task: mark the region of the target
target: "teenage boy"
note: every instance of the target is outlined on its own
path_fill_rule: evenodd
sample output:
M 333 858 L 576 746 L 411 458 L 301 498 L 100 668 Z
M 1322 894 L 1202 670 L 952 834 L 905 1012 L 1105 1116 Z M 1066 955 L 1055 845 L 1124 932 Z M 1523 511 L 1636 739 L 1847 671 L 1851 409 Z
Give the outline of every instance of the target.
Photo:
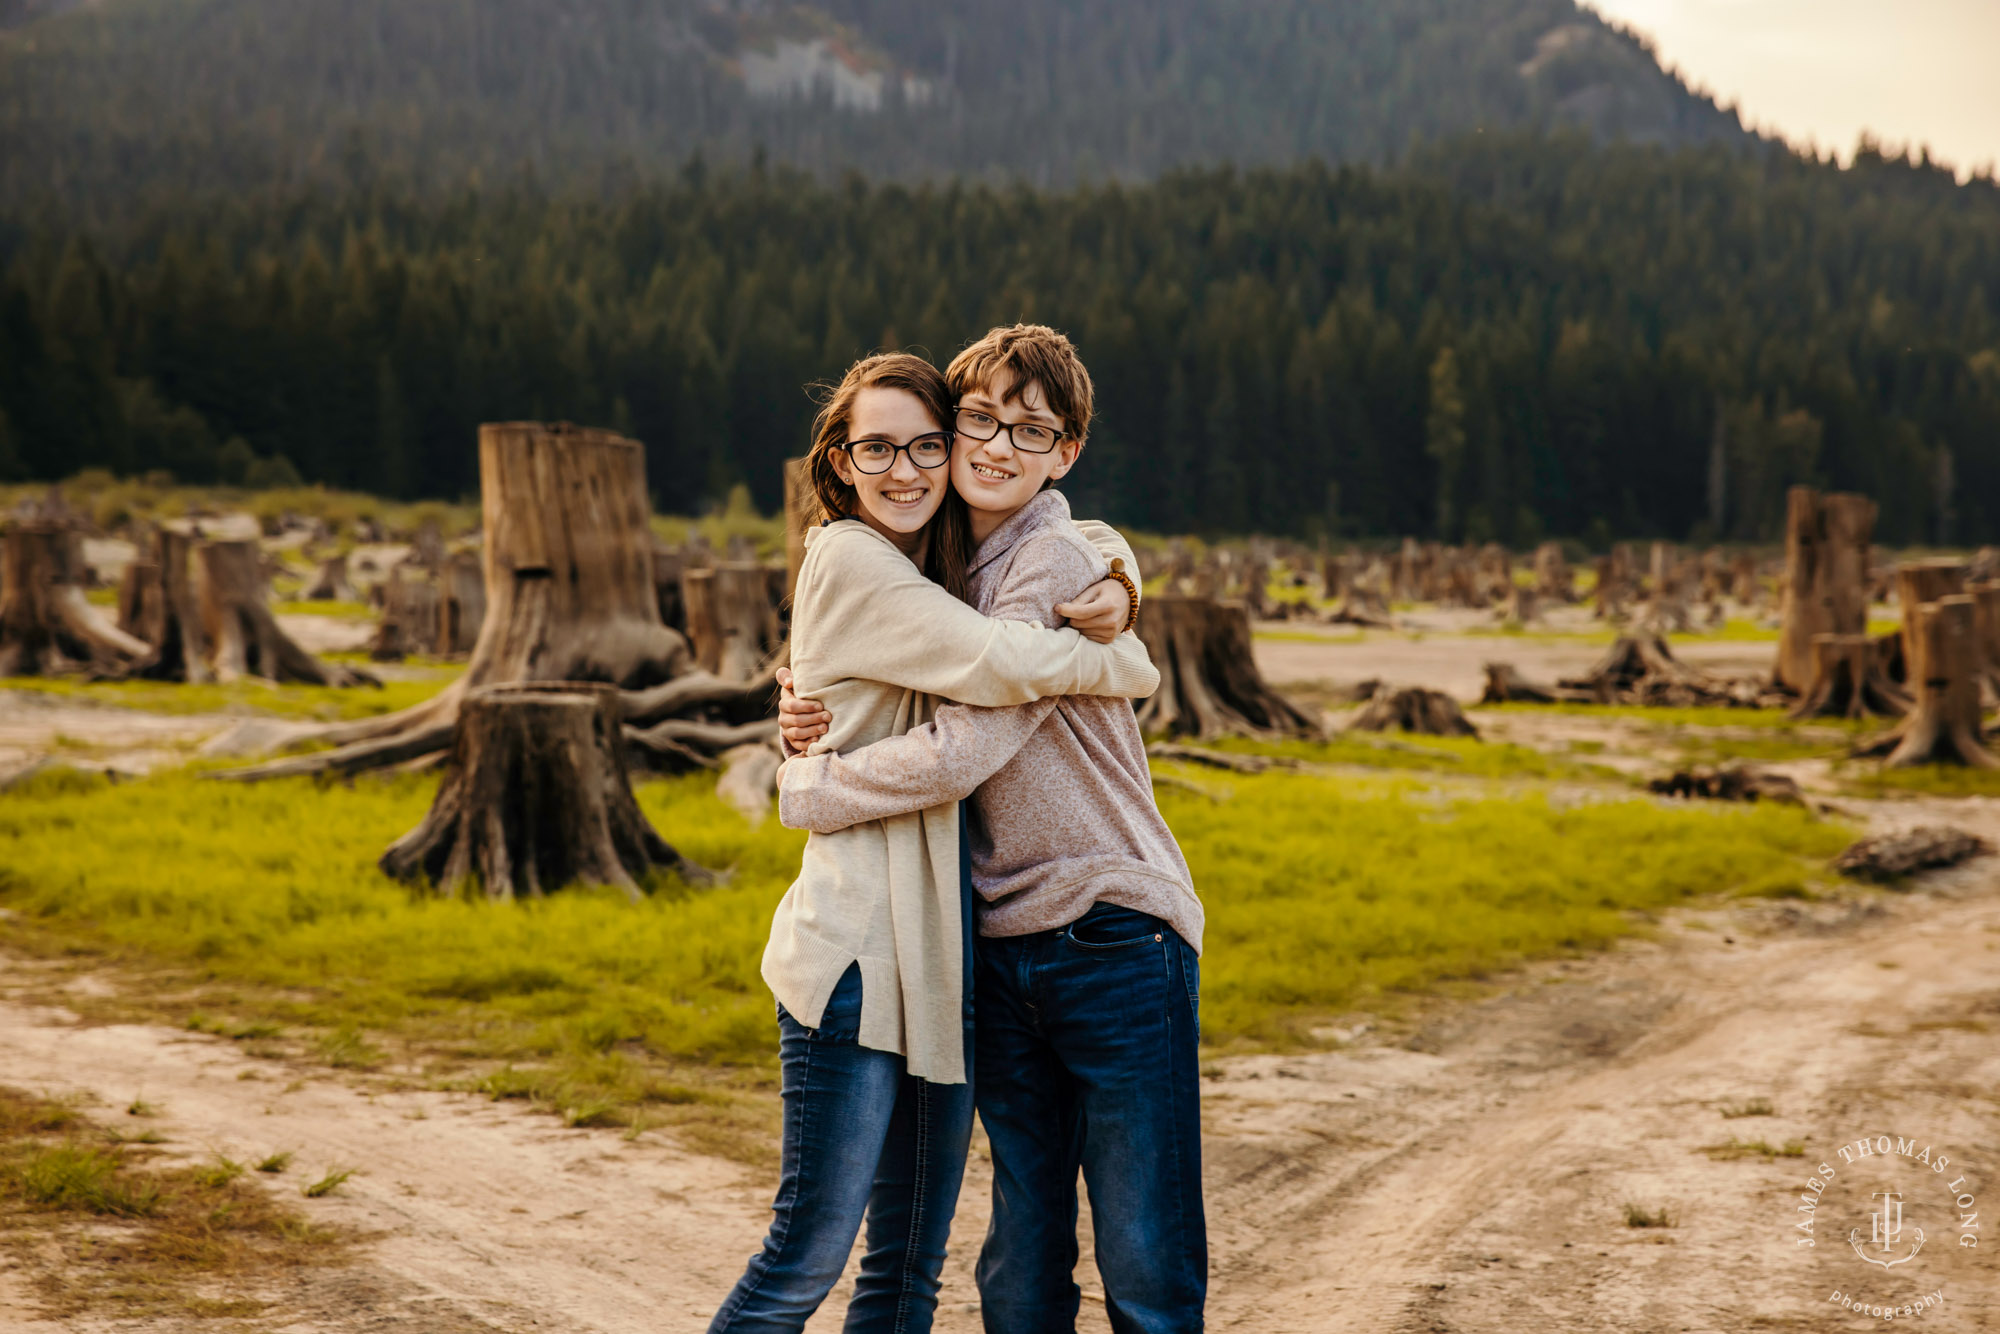
M 1200 1178 L 1198 1083 L 1198 959 L 1204 917 L 1186 864 L 1154 801 L 1143 741 L 1129 701 L 1069 695 L 1004 709 L 941 704 L 932 723 L 845 755 L 826 753 L 791 758 L 780 779 L 783 824 L 824 832 L 970 797 L 972 881 L 981 902 L 975 962 L 974 1094 L 995 1163 L 992 1222 L 976 1270 L 987 1334 L 1041 1334 L 1075 1327 L 1079 1169 L 1090 1191 L 1097 1259 L 1111 1325 L 1118 1334 L 1200 1330 L 1208 1256 Z M 1092 416 L 1093 386 L 1071 343 L 1054 329 L 1021 325 L 994 330 L 953 359 L 945 374 L 957 403 L 951 480 L 969 506 L 977 550 L 971 569 L 975 606 L 988 616 L 1060 625 L 1055 607 L 1107 575 L 1103 559 L 1072 525 L 1065 497 L 1048 487 L 1075 467 Z M 785 696 L 786 740 L 802 747 L 822 731 L 819 705 Z

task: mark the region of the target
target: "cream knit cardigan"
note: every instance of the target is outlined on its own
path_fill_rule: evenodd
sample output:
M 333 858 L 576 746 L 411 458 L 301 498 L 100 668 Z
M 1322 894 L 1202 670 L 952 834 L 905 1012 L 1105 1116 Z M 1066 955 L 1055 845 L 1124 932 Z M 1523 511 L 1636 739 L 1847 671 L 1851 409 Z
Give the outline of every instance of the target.
M 844 521 L 809 530 L 794 600 L 791 663 L 797 694 L 824 702 L 834 722 L 809 751 L 851 751 L 930 721 L 937 698 L 984 706 L 1007 706 L 1061 693 L 1146 697 L 1160 679 L 1138 638 L 1124 633 L 1110 645 L 1095 645 L 1072 629 L 989 619 L 930 581 L 883 536 L 862 522 Z M 809 836 L 799 875 L 778 906 L 760 971 L 778 1000 L 802 1025 L 817 1027 L 831 992 L 850 963 L 859 962 L 864 989 L 859 1041 L 863 1046 L 902 1053 L 908 1073 L 938 1083 L 965 1083 L 962 1020 L 962 934 L 957 803 Z M 1103 524 L 1079 524 L 1095 546 L 1137 569 L 1128 545 Z

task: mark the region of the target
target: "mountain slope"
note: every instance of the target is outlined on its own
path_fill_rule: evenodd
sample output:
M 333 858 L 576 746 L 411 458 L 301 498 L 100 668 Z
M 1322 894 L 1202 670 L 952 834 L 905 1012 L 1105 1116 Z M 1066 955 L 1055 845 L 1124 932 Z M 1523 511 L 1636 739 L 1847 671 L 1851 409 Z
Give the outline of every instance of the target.
M 909 0 L 827 0 L 794 6 L 750 0 L 104 0 L 71 9 L 45 0 L 0 0 L 21 26 L 0 34 L 0 203 L 44 197 L 101 203 L 188 186 L 224 190 L 385 177 L 425 188 L 530 171 L 547 183 L 589 184 L 668 175 L 695 154 L 728 161 L 759 152 L 812 168 L 911 177 L 951 173 L 1019 177 L 1046 184 L 1111 175 L 1142 178 L 1188 162 L 1276 163 L 1304 157 L 1387 162 L 1413 143 L 1472 129 L 1579 124 L 1602 136 L 1674 143 L 1745 137 L 1736 119 L 1665 75 L 1643 45 L 1565 0 Z

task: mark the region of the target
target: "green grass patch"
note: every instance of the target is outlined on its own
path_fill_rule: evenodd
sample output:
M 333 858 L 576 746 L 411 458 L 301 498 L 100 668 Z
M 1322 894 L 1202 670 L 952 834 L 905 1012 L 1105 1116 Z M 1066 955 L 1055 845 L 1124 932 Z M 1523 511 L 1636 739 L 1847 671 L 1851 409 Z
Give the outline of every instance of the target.
M 1330 645 L 1351 645 L 1364 643 L 1366 636 L 1364 631 L 1335 632 L 1318 632 L 1306 630 L 1259 630 L 1253 633 L 1253 640 L 1264 642 L 1291 642 Z
M 291 615 L 316 615 L 348 620 L 372 620 L 376 615 L 374 609 L 361 602 L 322 600 L 294 600 L 275 601 L 270 609 L 276 614 Z
M 771 999 L 757 971 L 773 907 L 796 873 L 804 837 L 769 822 L 756 830 L 715 798 L 709 776 L 639 784 L 639 801 L 662 834 L 701 865 L 734 870 L 725 887 L 698 891 L 664 877 L 636 907 L 611 890 L 576 889 L 518 905 L 441 900 L 390 881 L 374 865 L 382 850 L 423 817 L 436 777 L 367 778 L 345 787 L 294 779 L 257 785 L 193 781 L 183 771 L 120 784 L 30 779 L 0 804 L 0 904 L 16 914 L 0 924 L 0 940 L 47 952 L 86 950 L 137 966 L 164 965 L 200 983 L 157 1004 L 157 1017 L 234 1036 L 290 1034 L 289 1054 L 362 1071 L 398 1061 L 436 1064 L 435 1079 L 455 1083 L 463 1069 L 512 1063 L 523 1071 L 523 1094 L 559 1113 L 604 1099 L 623 1109 L 653 1108 L 652 1125 L 677 1125 L 721 1148 L 738 1151 L 746 1115 L 763 1145 L 765 1105 L 748 1106 L 732 1089 L 767 1086 L 777 1053 Z
M 1951 798 L 1978 797 L 2000 797 L 2000 770 L 1977 769 L 1958 765 L 1933 765 L 1893 768 L 1861 762 L 1841 770 L 1844 789 L 1855 795 L 1878 799 L 1906 796 L 1925 796 Z M 1883 725 L 1877 719 L 1873 726 L 1878 729 Z
M 1775 1146 L 1762 1139 L 1747 1141 L 1733 1138 L 1727 1142 L 1703 1147 L 1700 1151 L 1715 1161 L 1733 1161 L 1755 1157 L 1768 1162 L 1780 1158 L 1802 1158 L 1806 1152 L 1803 1141 L 1792 1139 Z
M 1804 894 L 1825 861 L 1851 841 L 1852 831 L 1792 807 L 1669 806 L 1636 797 L 1563 807 L 1545 795 L 1442 794 L 1405 779 L 1366 784 L 1287 774 L 1223 777 L 1231 797 L 1219 802 L 1165 787 L 1158 796 L 1194 871 L 1207 914 L 1203 976 L 1203 1027 L 1211 1043 L 1293 1041 L 1317 1019 L 1387 992 L 1416 989 L 1446 979 L 1479 979 L 1529 958 L 1600 948 L 1644 925 L 1643 916 L 1706 895 Z
M 253 1295 L 272 1275 L 307 1264 L 340 1263 L 352 1240 L 348 1233 L 312 1224 L 243 1178 L 245 1167 L 222 1156 L 193 1166 L 161 1168 L 150 1165 L 148 1153 L 93 1125 L 72 1105 L 0 1086 L 0 1215 L 36 1215 L 34 1227 L 0 1228 L 0 1245 L 19 1251 L 22 1265 L 36 1274 L 47 1317 L 65 1323 L 86 1310 L 105 1309 L 122 1317 L 260 1315 L 268 1304 Z
M 1340 765 L 1383 770 L 1446 773 L 1481 779 L 1578 779 L 1622 781 L 1614 771 L 1509 743 L 1487 742 L 1472 738 L 1444 737 L 1410 734 L 1341 732 L 1321 740 L 1256 740 L 1245 738 L 1218 738 L 1202 747 L 1234 753 L 1275 755 L 1315 764 Z
M 275 685 L 258 680 L 202 684 L 138 681 L 84 681 L 65 678 L 10 678 L 4 688 L 161 714 L 182 715 L 213 713 L 261 714 L 305 721 L 340 721 L 384 715 L 421 703 L 441 692 L 464 668 L 460 665 L 439 668 L 425 679 L 387 681 L 380 689 L 366 686 L 343 688 L 293 684 Z
M 636 906 L 614 892 L 578 888 L 519 905 L 441 900 L 388 881 L 373 862 L 427 810 L 435 777 L 367 778 L 345 786 L 299 780 L 245 785 L 192 781 L 184 771 L 121 784 L 30 779 L 0 809 L 0 943 L 54 955 L 91 954 L 161 978 L 98 1003 L 282 1047 L 282 1055 L 529 1102 L 573 1124 L 670 1127 L 702 1147 L 751 1159 L 772 1152 L 773 1003 L 757 972 L 773 907 L 796 872 L 803 837 L 769 822 L 754 828 L 716 799 L 709 775 L 640 784 L 639 802 L 660 831 L 695 861 L 734 871 L 726 886 L 700 891 L 663 877 Z M 1387 771 L 1379 777 L 1188 772 L 1223 799 L 1163 790 L 1160 802 L 1183 844 L 1208 911 L 1204 1030 L 1219 1045 L 1303 1042 L 1314 1019 L 1384 994 L 1484 976 L 1532 957 L 1598 948 L 1645 925 L 1644 915 L 1704 894 L 1803 893 L 1819 862 L 1847 844 L 1849 831 L 1782 807 L 1674 807 L 1600 787 L 1605 799 L 1566 805 L 1541 792 L 1499 794 L 1492 779 L 1595 779 L 1594 768 L 1517 747 L 1450 739 L 1346 736 L 1324 741 L 1221 746 Z

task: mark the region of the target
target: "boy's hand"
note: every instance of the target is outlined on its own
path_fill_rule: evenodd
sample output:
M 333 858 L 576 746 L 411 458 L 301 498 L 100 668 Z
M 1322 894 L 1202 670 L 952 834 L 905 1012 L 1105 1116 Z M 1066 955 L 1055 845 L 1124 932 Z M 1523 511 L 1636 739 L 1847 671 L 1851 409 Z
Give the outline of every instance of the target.
M 1130 610 L 1130 599 L 1124 586 L 1107 578 L 1093 585 L 1074 601 L 1054 606 L 1054 613 L 1064 617 L 1071 626 L 1095 643 L 1108 644 L 1125 629 Z
M 827 734 L 832 715 L 823 709 L 817 700 L 800 700 L 793 692 L 794 678 L 789 668 L 777 668 L 775 676 L 782 689 L 779 708 L 782 735 L 789 746 L 802 753 L 814 739 Z

